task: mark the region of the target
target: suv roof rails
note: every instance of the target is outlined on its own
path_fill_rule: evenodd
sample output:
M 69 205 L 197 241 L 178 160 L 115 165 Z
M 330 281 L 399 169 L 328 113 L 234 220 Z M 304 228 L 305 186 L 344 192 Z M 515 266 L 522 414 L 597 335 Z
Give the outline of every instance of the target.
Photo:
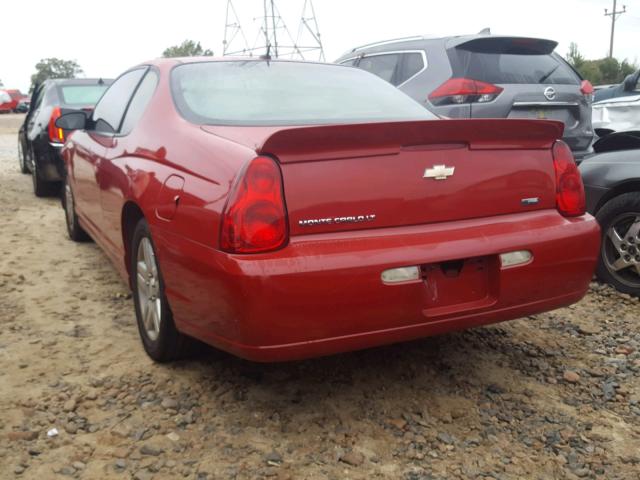
M 402 37 L 363 45 L 353 48 L 346 53 L 350 53 L 367 48 L 368 48 L 401 42 L 405 41 L 418 40 L 430 38 L 437 38 L 432 36 L 424 35 L 418 35 L 414 36 Z

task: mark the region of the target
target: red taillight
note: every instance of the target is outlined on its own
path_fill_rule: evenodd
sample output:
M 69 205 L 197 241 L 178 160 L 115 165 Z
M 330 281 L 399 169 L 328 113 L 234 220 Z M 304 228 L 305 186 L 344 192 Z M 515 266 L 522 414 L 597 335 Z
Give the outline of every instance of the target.
M 590 101 L 593 101 L 594 92 L 594 88 L 592 84 L 587 80 L 583 80 L 581 83 L 581 87 L 580 90 L 583 95 Z
M 441 85 L 429 95 L 429 100 L 436 106 L 445 105 L 471 103 L 486 103 L 494 100 L 504 90 L 501 87 L 488 83 L 476 80 L 464 78 L 451 78 Z
M 252 160 L 239 176 L 229 197 L 222 218 L 220 244 L 222 250 L 235 253 L 252 253 L 268 251 L 277 249 L 285 245 L 288 239 L 287 217 L 283 193 L 282 178 L 280 170 L 275 161 L 269 157 L 259 156 Z
M 56 143 L 64 143 L 65 139 L 63 129 L 56 127 L 55 123 L 57 119 L 61 116 L 61 111 L 60 107 L 55 107 L 52 112 L 51 118 L 50 118 L 48 127 L 49 141 Z
M 564 216 L 569 217 L 580 216 L 584 214 L 586 210 L 586 205 L 584 187 L 580 173 L 576 164 L 572 153 L 568 146 L 558 139 L 553 146 L 553 157 L 556 181 L 556 203 L 558 211 Z

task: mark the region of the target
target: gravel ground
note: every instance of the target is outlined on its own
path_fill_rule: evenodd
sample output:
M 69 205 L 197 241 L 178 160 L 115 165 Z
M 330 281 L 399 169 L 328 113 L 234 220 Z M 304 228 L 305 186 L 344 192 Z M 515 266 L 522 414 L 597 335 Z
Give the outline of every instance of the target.
M 478 479 L 640 479 L 640 366 L 639 301 L 594 283 L 586 299 L 572 307 L 507 323 L 405 344 L 297 363 L 268 365 L 251 364 L 210 350 L 196 359 L 158 366 L 146 358 L 138 339 L 130 294 L 99 249 L 93 243 L 75 244 L 67 240 L 59 201 L 33 197 L 30 178 L 19 173 L 16 157 L 16 133 L 22 115 L 2 115 L 0 123 L 0 478 L 44 479 L 69 477 L 87 479 L 300 479 Z

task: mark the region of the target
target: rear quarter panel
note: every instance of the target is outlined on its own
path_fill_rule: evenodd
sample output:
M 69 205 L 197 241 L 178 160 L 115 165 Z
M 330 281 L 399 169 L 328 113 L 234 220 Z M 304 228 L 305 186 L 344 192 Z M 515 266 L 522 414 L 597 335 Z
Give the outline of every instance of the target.
M 588 210 L 594 214 L 610 199 L 618 194 L 631 190 L 640 190 L 640 150 L 629 150 L 597 154 L 583 161 L 579 167 L 586 189 Z

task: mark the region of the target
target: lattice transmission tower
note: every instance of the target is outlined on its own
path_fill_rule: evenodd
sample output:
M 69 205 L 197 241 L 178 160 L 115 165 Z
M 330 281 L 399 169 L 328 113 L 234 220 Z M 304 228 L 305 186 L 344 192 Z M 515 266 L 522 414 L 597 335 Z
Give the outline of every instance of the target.
M 262 15 L 253 18 L 253 23 L 259 25 L 251 29 L 255 32 L 253 45 L 249 43 L 235 7 L 233 0 L 227 0 L 225 23 L 225 31 L 223 43 L 223 56 L 257 56 L 269 54 L 273 58 L 286 58 L 324 61 L 325 58 L 317 20 L 312 0 L 304 0 L 297 36 L 294 38 L 280 13 L 275 0 L 262 0 Z

